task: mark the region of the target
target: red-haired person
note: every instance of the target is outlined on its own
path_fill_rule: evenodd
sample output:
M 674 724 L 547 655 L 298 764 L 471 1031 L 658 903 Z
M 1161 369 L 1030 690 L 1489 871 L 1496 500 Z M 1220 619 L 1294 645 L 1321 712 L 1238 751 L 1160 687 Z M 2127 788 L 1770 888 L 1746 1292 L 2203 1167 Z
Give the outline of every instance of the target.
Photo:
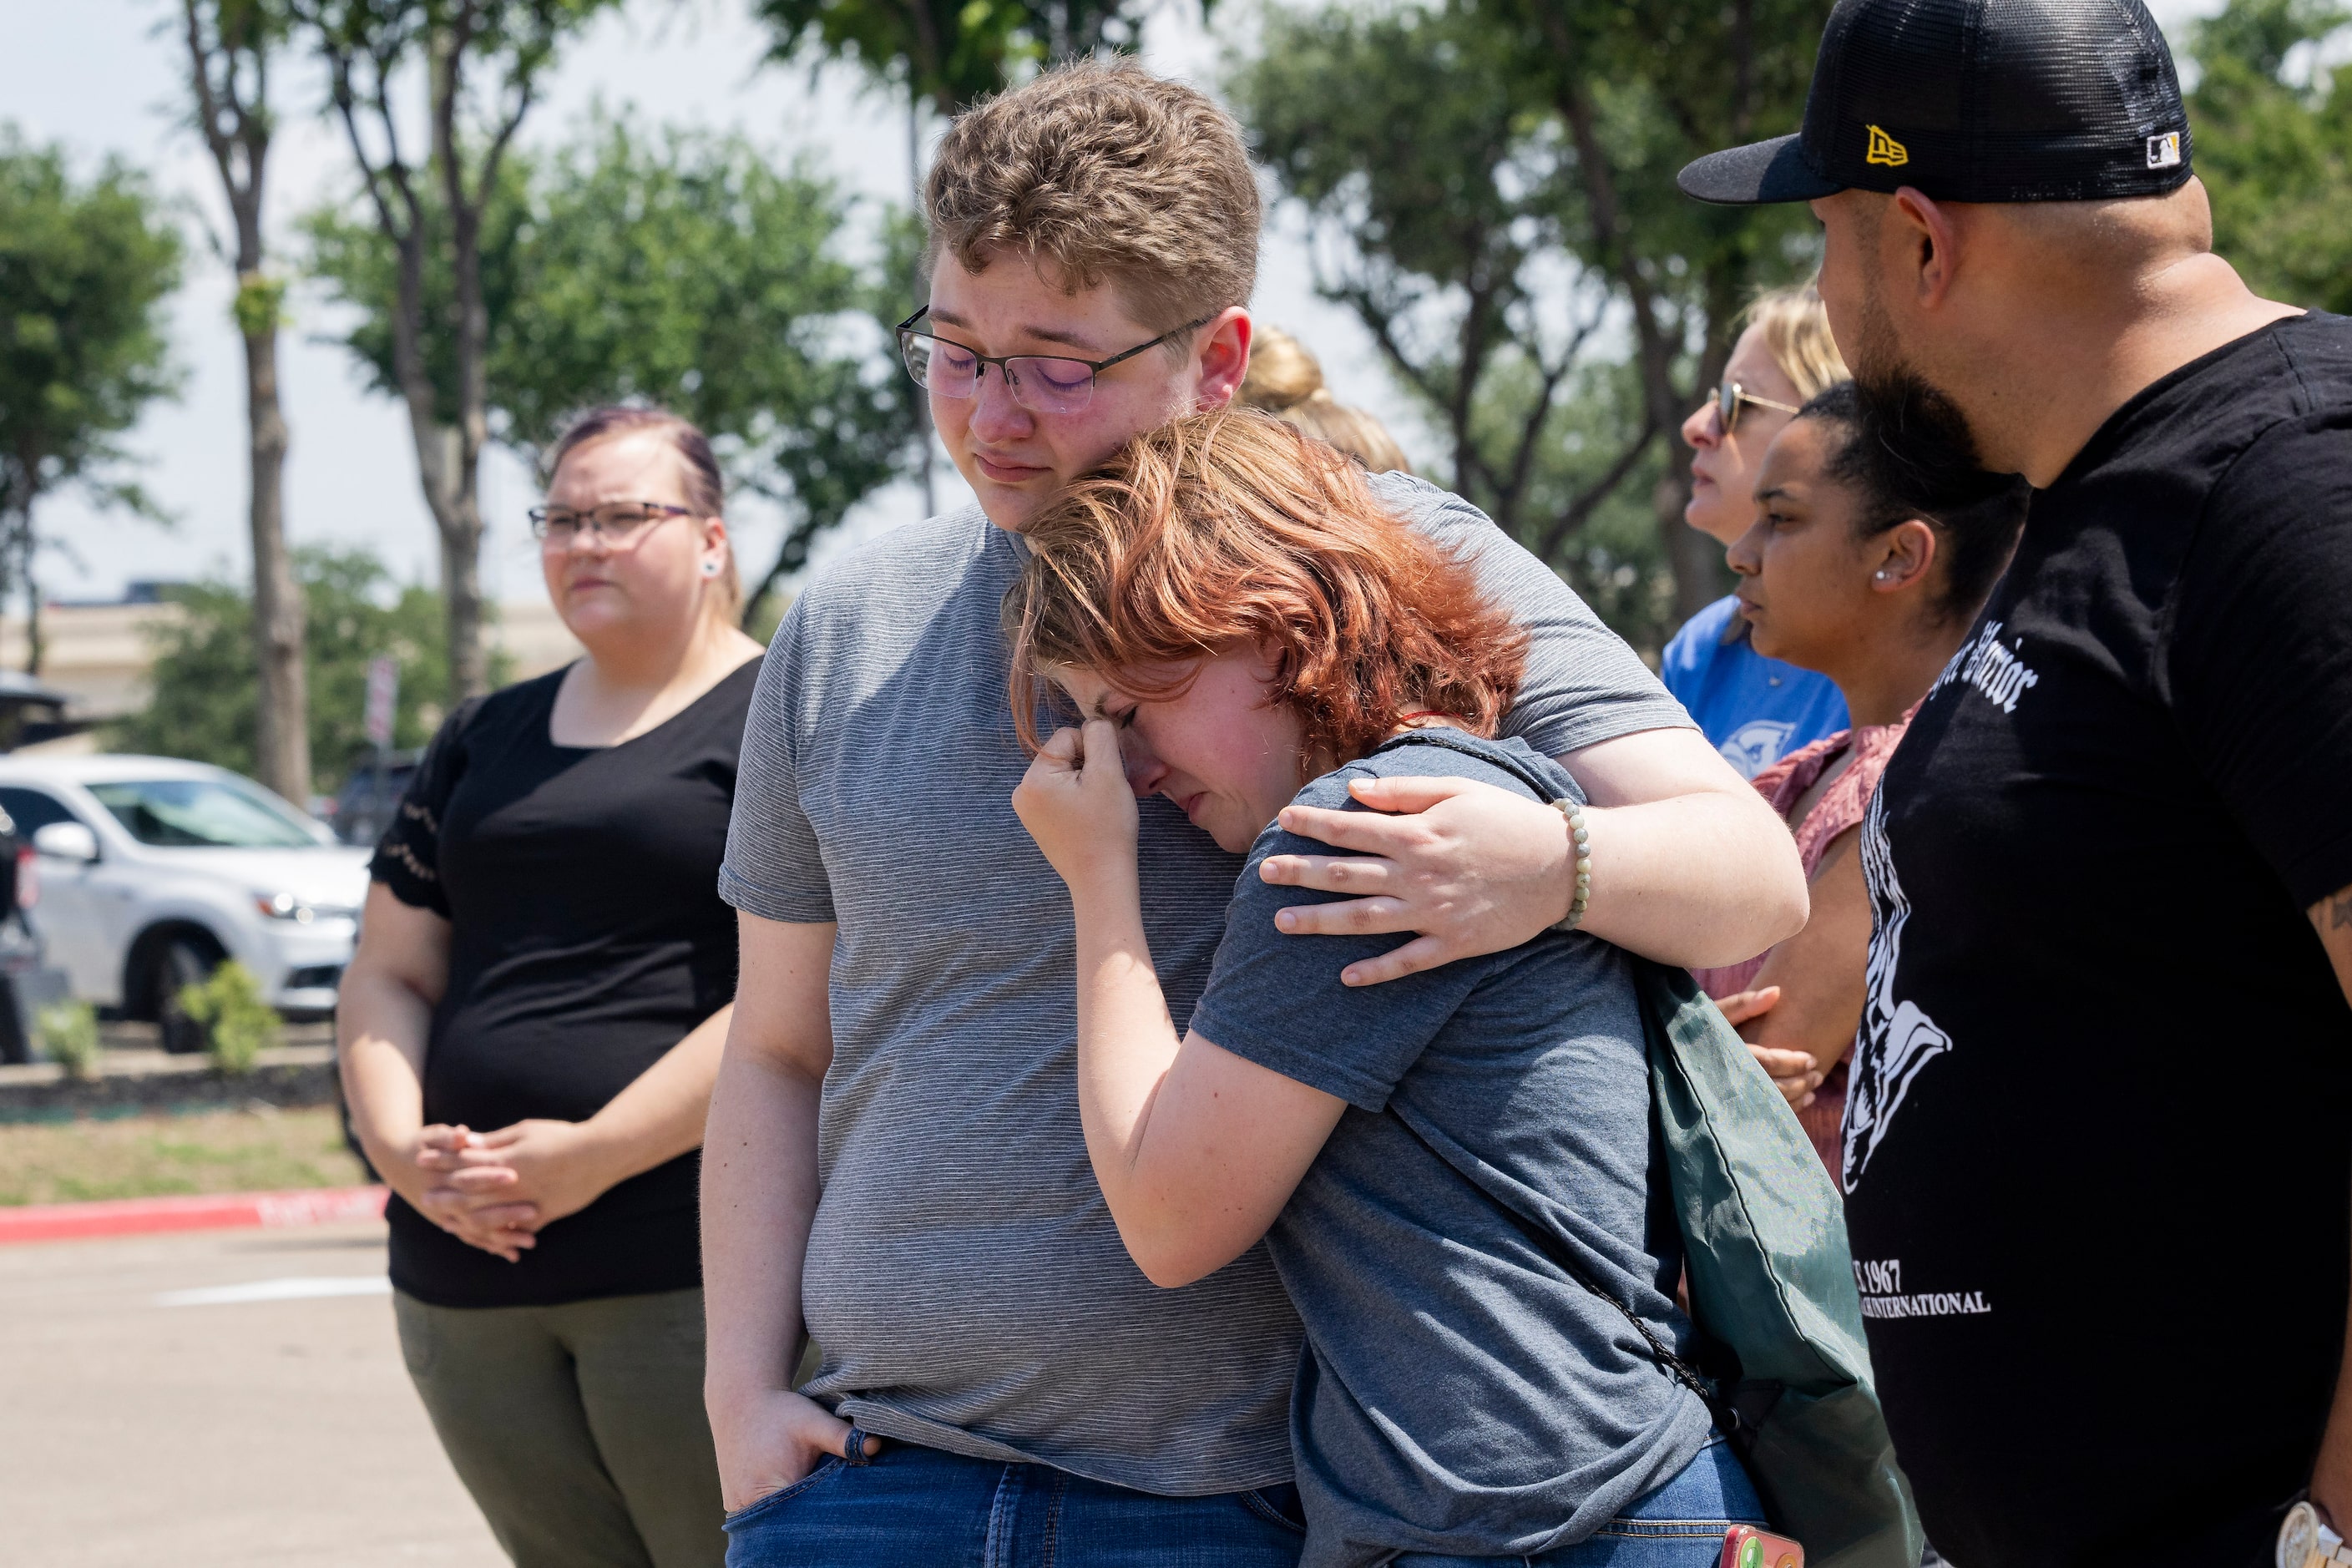
M 1654 1564 L 1714 1564 L 1731 1522 L 1762 1521 L 1755 1490 L 1698 1400 L 1645 1343 L 1686 1344 L 1692 1331 L 1673 1300 L 1681 1248 L 1654 1145 L 1643 1024 L 1628 955 L 1594 937 L 1563 930 L 1367 990 L 1340 983 L 1340 967 L 1392 945 L 1383 935 L 1282 936 L 1274 917 L 1292 896 L 1257 874 L 1266 857 L 1305 849 L 1282 823 L 1300 808 L 1354 810 L 1360 781 L 1404 775 L 1473 780 L 1532 801 L 1581 798 L 1568 771 L 1520 741 L 1494 738 L 1522 674 L 1528 640 L 1465 565 L 1385 509 L 1353 464 L 1270 416 L 1198 416 L 1142 437 L 1026 524 L 1030 560 L 1006 598 L 1016 718 L 1034 739 L 1038 687 L 1049 681 L 1082 720 L 1045 741 L 1013 804 L 1070 891 L 1077 934 L 1077 1100 L 1092 1168 L 1130 1257 L 1158 1286 L 1192 1287 L 1263 1242 L 1306 1329 L 1291 1423 L 1309 1568 L 1510 1560 L 1557 1568 L 1609 1562 L 1630 1542 Z M 1163 795 L 1227 851 L 1246 857 L 1207 986 L 1180 1034 L 1152 963 L 1138 868 L 1138 800 Z

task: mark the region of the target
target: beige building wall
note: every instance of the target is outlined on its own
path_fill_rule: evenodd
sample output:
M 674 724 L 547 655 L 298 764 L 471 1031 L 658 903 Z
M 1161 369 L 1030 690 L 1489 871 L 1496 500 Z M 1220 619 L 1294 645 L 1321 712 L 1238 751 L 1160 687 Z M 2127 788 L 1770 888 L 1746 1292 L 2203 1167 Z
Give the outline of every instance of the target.
M 78 721 L 107 721 L 135 711 L 146 700 L 152 647 L 149 633 L 175 620 L 183 612 L 169 604 L 55 606 L 45 609 L 42 619 L 46 655 L 40 679 L 71 697 L 68 716 Z M 511 659 L 514 679 L 527 679 L 572 661 L 582 651 L 545 598 L 500 605 L 491 641 Z M 21 670 L 26 654 L 25 628 L 20 617 L 0 620 L 0 664 Z

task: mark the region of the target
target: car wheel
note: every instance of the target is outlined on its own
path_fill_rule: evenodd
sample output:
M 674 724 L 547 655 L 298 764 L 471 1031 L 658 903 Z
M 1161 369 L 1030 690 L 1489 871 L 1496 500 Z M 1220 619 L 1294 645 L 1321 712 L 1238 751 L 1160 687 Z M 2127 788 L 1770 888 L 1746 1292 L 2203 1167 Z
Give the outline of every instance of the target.
M 154 998 L 163 1049 L 173 1054 L 203 1054 L 209 1043 L 205 1027 L 182 1009 L 179 997 L 183 986 L 207 979 L 220 961 L 190 938 L 172 938 L 160 944 L 150 963 L 150 993 Z

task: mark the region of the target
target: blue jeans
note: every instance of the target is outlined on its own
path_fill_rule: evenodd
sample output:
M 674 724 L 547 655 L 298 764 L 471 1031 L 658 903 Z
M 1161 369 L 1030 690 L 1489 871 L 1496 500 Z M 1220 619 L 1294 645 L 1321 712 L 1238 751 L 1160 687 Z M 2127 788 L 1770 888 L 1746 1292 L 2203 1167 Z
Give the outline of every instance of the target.
M 1087 1479 L 1045 1466 L 980 1460 L 905 1444 L 894 1444 L 858 1466 L 829 1458 L 806 1478 L 727 1517 L 728 1568 L 1295 1568 L 1304 1536 L 1294 1487 L 1192 1498 L 1166 1498 Z
M 1518 1560 L 1530 1568 L 1717 1568 L 1727 1531 L 1734 1523 L 1767 1524 L 1759 1498 L 1739 1461 L 1719 1436 L 1711 1438 L 1691 1463 L 1669 1480 L 1637 1500 L 1583 1542 Z M 1393 1568 L 1492 1568 L 1498 1559 L 1411 1553 L 1393 1559 Z

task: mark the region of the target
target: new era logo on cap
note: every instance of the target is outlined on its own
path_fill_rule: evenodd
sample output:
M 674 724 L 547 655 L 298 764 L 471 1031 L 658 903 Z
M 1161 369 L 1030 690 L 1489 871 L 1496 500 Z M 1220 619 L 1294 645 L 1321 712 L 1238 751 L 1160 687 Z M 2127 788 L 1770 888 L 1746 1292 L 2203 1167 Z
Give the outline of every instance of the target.
M 1686 166 L 1677 178 L 1684 192 L 1706 201 L 1734 204 L 1810 200 L 1853 188 L 1886 193 L 1909 185 L 1937 200 L 1991 203 L 2098 199 L 2161 195 L 2189 178 L 2193 146 L 2173 61 L 2144 0 L 1837 0 L 1824 28 L 1801 133 L 1711 154 Z

